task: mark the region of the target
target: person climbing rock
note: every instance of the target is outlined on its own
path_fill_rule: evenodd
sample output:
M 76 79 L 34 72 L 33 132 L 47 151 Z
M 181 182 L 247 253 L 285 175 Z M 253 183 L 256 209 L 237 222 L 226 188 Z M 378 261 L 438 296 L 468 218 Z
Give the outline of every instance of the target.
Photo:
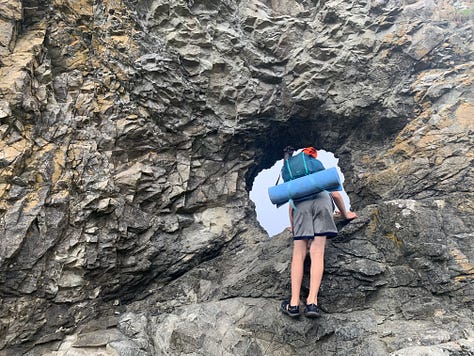
M 281 302 L 281 311 L 291 317 L 300 317 L 300 295 L 304 269 L 304 263 L 308 249 L 311 261 L 310 272 L 310 287 L 303 313 L 307 318 L 317 318 L 321 315 L 318 303 L 318 294 L 322 279 L 324 268 L 324 256 L 326 239 L 337 236 L 337 229 L 333 218 L 334 212 L 334 204 L 339 210 L 341 215 L 344 219 L 351 220 L 357 218 L 357 214 L 346 210 L 344 202 L 340 193 L 336 191 L 332 192 L 321 191 L 300 199 L 295 199 L 289 207 L 290 221 L 290 229 L 293 234 L 293 249 L 291 265 L 291 299 Z M 312 146 L 302 151 L 316 161 L 317 151 Z M 284 149 L 284 160 L 291 158 L 294 150 L 291 146 Z M 321 162 L 322 170 L 324 168 Z

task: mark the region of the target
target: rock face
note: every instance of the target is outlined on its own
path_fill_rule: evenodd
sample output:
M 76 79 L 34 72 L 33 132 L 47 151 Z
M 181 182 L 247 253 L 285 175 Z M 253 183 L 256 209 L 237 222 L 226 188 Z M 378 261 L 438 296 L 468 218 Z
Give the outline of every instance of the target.
M 221 2 L 202 0 L 0 0 L 0 354 L 5 355 L 306 355 L 355 355 L 474 354 L 473 298 L 474 258 L 473 237 L 474 194 L 473 9 L 470 1 L 392 1 L 226 0 Z M 346 189 L 360 218 L 341 228 L 340 237 L 328 243 L 325 273 L 320 295 L 324 316 L 316 321 L 289 321 L 278 312 L 280 300 L 288 296 L 291 237 L 286 231 L 271 240 L 259 226 L 248 192 L 258 171 L 274 164 L 287 144 L 301 147 L 310 144 L 336 153 L 346 178 Z

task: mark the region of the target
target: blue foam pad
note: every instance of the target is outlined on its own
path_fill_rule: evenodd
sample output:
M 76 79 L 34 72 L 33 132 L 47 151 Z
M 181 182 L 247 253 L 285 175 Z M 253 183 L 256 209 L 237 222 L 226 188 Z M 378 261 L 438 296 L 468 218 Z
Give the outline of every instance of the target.
M 302 177 L 268 188 L 268 192 L 271 202 L 277 205 L 281 205 L 287 202 L 291 199 L 298 199 L 324 190 L 331 191 L 338 191 L 342 190 L 342 186 L 340 180 L 337 168 L 334 167 L 327 169 Z

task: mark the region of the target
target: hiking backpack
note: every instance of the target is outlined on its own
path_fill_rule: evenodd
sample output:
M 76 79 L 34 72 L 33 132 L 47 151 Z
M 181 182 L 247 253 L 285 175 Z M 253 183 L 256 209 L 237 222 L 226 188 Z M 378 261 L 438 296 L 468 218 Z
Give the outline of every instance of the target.
M 281 171 L 281 175 L 284 181 L 285 182 L 304 176 L 326 169 L 325 168 L 322 163 L 318 160 L 308 155 L 301 151 L 300 153 L 285 160 Z

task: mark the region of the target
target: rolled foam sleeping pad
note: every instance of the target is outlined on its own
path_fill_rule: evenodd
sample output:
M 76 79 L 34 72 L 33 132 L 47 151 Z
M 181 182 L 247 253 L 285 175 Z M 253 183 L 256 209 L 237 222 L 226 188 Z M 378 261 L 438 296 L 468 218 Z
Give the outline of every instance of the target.
M 287 202 L 291 199 L 295 199 L 302 198 L 309 195 L 320 192 L 324 190 L 331 191 L 338 191 L 342 190 L 342 186 L 340 180 L 337 168 L 334 167 L 314 173 L 274 186 L 268 188 L 268 192 L 271 202 L 277 205 L 281 205 Z

